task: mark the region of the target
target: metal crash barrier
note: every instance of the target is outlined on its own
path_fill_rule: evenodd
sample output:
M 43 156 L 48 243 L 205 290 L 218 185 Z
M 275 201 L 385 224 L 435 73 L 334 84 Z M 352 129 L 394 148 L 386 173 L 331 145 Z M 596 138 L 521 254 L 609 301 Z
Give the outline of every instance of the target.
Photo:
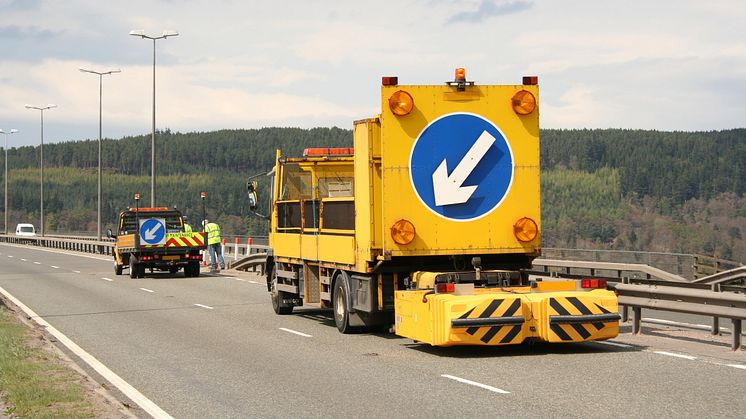
M 71 238 L 68 236 L 49 236 L 27 237 L 11 235 L 0 235 L 0 242 L 28 245 L 65 250 L 96 254 L 113 255 L 114 242 L 110 241 L 98 241 L 94 238 Z

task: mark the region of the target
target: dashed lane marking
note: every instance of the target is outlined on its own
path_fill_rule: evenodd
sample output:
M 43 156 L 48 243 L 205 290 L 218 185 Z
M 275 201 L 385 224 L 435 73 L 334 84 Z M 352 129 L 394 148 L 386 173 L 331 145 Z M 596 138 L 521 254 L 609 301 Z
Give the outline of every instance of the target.
M 24 258 L 21 258 L 20 260 L 25 262 L 26 261 L 28 260 Z
M 113 282 L 113 279 L 105 277 L 100 278 L 102 279 L 110 282 Z
M 485 389 L 496 393 L 505 394 L 510 394 L 510 392 L 505 390 L 484 384 L 465 379 L 458 377 L 446 374 L 441 374 L 441 378 L 442 377 L 457 381 L 462 383 L 467 384 Z
M 74 273 L 81 273 L 81 271 L 77 270 L 73 270 Z
M 698 358 L 697 357 L 686 355 L 668 352 L 662 351 L 654 351 L 655 354 L 658 354 L 668 356 L 685 359 L 691 360 L 695 360 Z
M 50 267 L 55 269 L 59 269 L 59 266 L 50 265 Z
M 207 309 L 213 310 L 215 308 L 213 307 L 201 304 L 194 304 L 195 306 Z
M 726 364 L 726 366 L 739 369 L 746 370 L 746 365 L 732 364 Z
M 140 290 L 150 293 L 154 293 L 155 291 L 145 288 L 139 288 Z
M 617 347 L 624 348 L 633 348 L 633 346 L 631 345 L 619 343 L 611 341 L 596 341 L 595 343 L 604 345 Z
M 280 327 L 279 330 L 298 335 L 303 337 L 307 337 L 309 338 L 313 336 L 311 335 L 290 329 Z
M 12 255 L 7 255 L 8 258 L 14 258 L 14 256 Z

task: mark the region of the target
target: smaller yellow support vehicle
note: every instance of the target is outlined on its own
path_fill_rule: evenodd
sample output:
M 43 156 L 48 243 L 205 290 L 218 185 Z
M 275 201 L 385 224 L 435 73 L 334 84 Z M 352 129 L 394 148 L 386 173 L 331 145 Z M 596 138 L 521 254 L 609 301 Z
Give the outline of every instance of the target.
M 118 220 L 118 230 L 116 235 L 108 229 L 107 236 L 116 239 L 114 251 L 115 275 L 120 275 L 127 267 L 131 278 L 144 277 L 146 269 L 164 271 L 175 273 L 182 268 L 186 277 L 196 277 L 200 275 L 201 250 L 206 249 L 204 232 L 185 232 L 182 214 L 176 209 L 165 207 L 156 207 L 152 208 L 130 208 L 120 213 Z
M 529 339 L 551 342 L 574 342 L 608 339 L 618 335 L 618 300 L 602 280 L 552 280 L 530 279 L 527 272 L 541 251 L 540 216 L 538 78 L 525 76 L 521 85 L 480 85 L 467 80 L 464 69 L 457 69 L 455 79 L 442 85 L 400 85 L 396 77 L 383 77 L 380 96 L 381 114 L 354 122 L 354 148 L 308 148 L 301 157 L 284 156 L 279 150 L 272 176 L 270 211 L 270 251 L 265 271 L 273 308 L 277 314 L 288 314 L 297 306 L 332 307 L 337 328 L 344 333 L 379 327 L 390 327 L 399 335 L 436 346 L 517 344 Z M 258 201 L 255 180 L 248 183 L 252 208 Z

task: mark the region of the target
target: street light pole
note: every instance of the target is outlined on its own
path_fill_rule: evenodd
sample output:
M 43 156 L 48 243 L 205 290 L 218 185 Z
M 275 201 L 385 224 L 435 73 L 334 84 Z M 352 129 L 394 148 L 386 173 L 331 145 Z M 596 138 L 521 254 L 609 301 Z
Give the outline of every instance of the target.
M 102 203 L 102 82 L 103 76 L 121 72 L 121 69 L 112 69 L 102 72 L 92 70 L 81 67 L 78 69 L 82 72 L 95 74 L 99 76 L 99 129 L 98 152 L 98 174 L 97 189 L 98 193 L 97 212 L 97 237 L 98 241 L 102 241 L 102 236 L 101 229 L 102 225 L 101 221 Z
M 0 133 L 4 134 L 5 138 L 5 144 L 4 148 L 5 154 L 5 168 L 4 179 L 5 183 L 4 190 L 4 231 L 7 236 L 8 233 L 8 151 L 7 138 L 9 134 L 13 134 L 19 132 L 17 129 L 11 129 L 9 133 L 6 133 L 4 130 L 0 129 Z
M 152 115 L 151 151 L 151 207 L 155 207 L 156 191 L 156 157 L 155 133 L 156 127 L 156 76 L 156 40 L 179 35 L 178 31 L 168 30 L 164 30 L 161 36 L 154 37 L 146 35 L 144 30 L 132 30 L 129 34 L 133 36 L 138 36 L 144 39 L 151 39 L 153 42 L 153 92 Z
M 40 235 L 44 236 L 44 186 L 43 158 L 43 137 L 44 139 L 43 130 L 43 116 L 44 110 L 52 109 L 57 107 L 57 105 L 49 104 L 43 107 L 39 107 L 26 104 L 25 107 L 28 109 L 35 109 L 40 111 L 41 131 L 40 156 Z

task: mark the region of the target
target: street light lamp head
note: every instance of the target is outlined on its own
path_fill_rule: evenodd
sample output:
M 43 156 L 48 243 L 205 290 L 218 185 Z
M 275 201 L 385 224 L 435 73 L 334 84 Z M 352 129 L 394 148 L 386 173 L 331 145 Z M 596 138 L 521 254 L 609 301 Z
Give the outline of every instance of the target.
M 129 35 L 135 36 L 139 36 L 143 37 L 145 36 L 145 32 L 144 29 L 139 29 L 135 30 L 131 30 L 129 33 Z
M 20 131 L 17 129 L 11 129 L 10 132 L 10 134 L 16 133 Z
M 46 109 L 56 108 L 58 106 L 55 104 L 48 104 L 46 107 Z
M 178 31 L 172 30 L 164 30 L 162 33 L 162 37 L 165 38 L 171 36 L 177 36 L 179 35 Z

